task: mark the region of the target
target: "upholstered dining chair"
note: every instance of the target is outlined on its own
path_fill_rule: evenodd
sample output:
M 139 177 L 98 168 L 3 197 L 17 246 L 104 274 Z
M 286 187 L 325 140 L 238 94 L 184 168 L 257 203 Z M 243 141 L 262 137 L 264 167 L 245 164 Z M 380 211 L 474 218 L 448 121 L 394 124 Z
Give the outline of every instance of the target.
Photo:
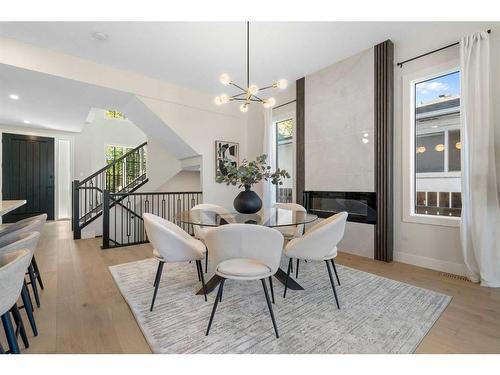
M 32 258 L 40 237 L 40 233 L 36 232 L 25 232 L 23 233 L 13 233 L 0 239 L 0 255 L 16 251 L 22 249 L 26 249 L 30 251 L 30 264 L 28 267 L 28 272 L 31 280 L 34 280 L 33 270 L 30 270 Z M 38 333 L 33 313 L 31 298 L 28 291 L 26 283 L 23 278 L 23 288 L 21 294 L 25 311 L 28 317 L 34 336 L 38 336 Z M 38 298 L 38 294 L 34 295 Z
M 204 257 L 206 252 L 205 245 L 200 241 L 194 238 L 178 226 L 171 222 L 158 216 L 146 212 L 143 216 L 147 235 L 153 247 L 153 255 L 159 262 L 154 284 L 154 291 L 150 309 L 151 312 L 153 309 L 161 278 L 164 264 L 167 263 L 195 261 L 202 284 L 205 301 L 207 301 L 206 290 L 201 262 Z
M 36 232 L 41 233 L 44 223 L 40 220 L 35 220 L 30 221 L 26 221 L 21 225 L 17 226 L 17 229 L 6 234 L 0 237 L 0 248 L 16 241 L 21 234 L 26 233 Z M 30 281 L 29 283 L 35 298 L 35 300 L 37 307 L 40 307 L 40 299 L 38 290 L 37 281 L 42 291 L 44 287 L 38 266 L 35 258 L 36 244 L 32 251 L 32 256 L 30 265 L 28 268 L 28 274 Z M 39 239 L 37 237 L 37 245 Z
M 218 304 L 222 299 L 223 288 L 226 279 L 245 281 L 261 280 L 266 300 L 270 313 L 276 337 L 279 338 L 278 331 L 265 280 L 269 279 L 272 297 L 274 303 L 274 294 L 272 286 L 272 277 L 279 268 L 283 245 L 283 235 L 274 229 L 262 226 L 247 224 L 229 224 L 214 228 L 208 232 L 205 238 L 211 260 L 215 266 L 215 273 L 220 276 L 221 280 L 210 318 L 206 333 L 208 336 Z
M 25 272 L 31 260 L 31 252 L 27 249 L 22 249 L 16 251 L 0 253 L 0 284 L 2 287 L 2 291 L 0 294 L 0 314 L 9 348 L 11 354 L 19 354 L 20 352 L 16 334 L 9 314 L 12 313 L 24 339 L 25 333 L 24 327 L 16 303 L 23 289 L 23 283 Z M 4 349 L 0 346 L 0 352 L 4 352 Z M 25 345 L 27 348 L 27 343 L 25 340 Z
M 204 204 L 206 203 L 193 206 L 190 211 L 192 212 L 197 210 L 202 211 L 202 214 L 208 214 L 214 213 L 219 215 L 224 216 L 224 220 L 228 223 L 234 223 L 234 220 L 226 209 L 220 206 L 213 204 Z M 193 225 L 194 232 L 194 236 L 199 240 L 203 242 L 205 241 L 206 234 L 212 229 L 212 227 L 196 225 Z M 205 259 L 205 272 L 208 272 L 208 250 L 207 255 Z
M 301 237 L 292 240 L 285 246 L 285 254 L 289 259 L 287 275 L 283 297 L 286 298 L 287 286 L 293 258 L 307 260 L 319 260 L 325 262 L 338 309 L 340 307 L 338 298 L 330 267 L 330 262 L 334 270 L 337 280 L 340 286 L 340 282 L 335 265 L 334 259 L 337 255 L 337 245 L 343 237 L 347 218 L 347 212 L 341 212 L 326 219 L 317 224 Z
M 282 233 L 286 241 L 289 241 L 293 239 L 301 236 L 304 234 L 305 226 L 304 224 L 298 224 L 300 225 L 292 226 L 276 227 L 275 229 Z M 292 215 L 294 211 L 296 212 L 307 213 L 306 209 L 302 206 L 296 203 L 276 203 L 272 206 L 275 208 L 286 210 L 285 213 Z M 296 261 L 296 278 L 298 278 L 299 264 L 299 258 Z M 293 274 L 293 264 L 291 267 L 291 271 Z

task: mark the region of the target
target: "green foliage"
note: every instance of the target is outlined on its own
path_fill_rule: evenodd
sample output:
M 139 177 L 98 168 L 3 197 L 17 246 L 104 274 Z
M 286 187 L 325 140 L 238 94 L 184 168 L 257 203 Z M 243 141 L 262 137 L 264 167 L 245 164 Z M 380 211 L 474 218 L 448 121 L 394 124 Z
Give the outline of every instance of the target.
M 286 119 L 288 120 L 284 120 L 277 123 L 277 135 L 278 141 L 279 141 L 292 138 L 293 134 L 293 120 L 291 119 Z
M 249 187 L 263 180 L 270 181 L 275 185 L 283 185 L 282 179 L 290 178 L 290 174 L 286 170 L 278 169 L 274 172 L 271 171 L 271 166 L 267 165 L 267 154 L 262 154 L 255 159 L 257 160 L 248 162 L 245 158 L 238 168 L 234 166 L 228 158 L 224 159 L 223 164 L 227 171 L 226 175 L 221 174 L 219 170 L 216 177 L 216 183 L 225 183 L 228 185 L 238 186 L 240 188 L 244 186 Z

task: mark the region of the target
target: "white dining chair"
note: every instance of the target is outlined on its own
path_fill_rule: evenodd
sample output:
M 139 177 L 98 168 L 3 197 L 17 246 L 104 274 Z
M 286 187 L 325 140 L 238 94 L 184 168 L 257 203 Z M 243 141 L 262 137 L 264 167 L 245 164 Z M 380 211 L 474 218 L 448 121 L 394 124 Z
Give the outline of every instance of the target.
M 234 223 L 234 220 L 228 210 L 218 205 L 204 203 L 193 206 L 190 210 L 191 214 L 196 211 L 201 211 L 200 215 L 218 215 L 223 216 L 224 220 L 228 223 Z M 194 236 L 199 240 L 205 242 L 206 233 L 214 227 L 197 225 L 193 225 L 194 232 Z M 208 251 L 205 260 L 205 272 L 208 272 Z
M 0 238 L 0 255 L 3 255 L 23 249 L 26 249 L 30 251 L 30 264 L 27 268 L 30 278 L 30 282 L 35 281 L 33 270 L 30 270 L 31 262 L 41 234 L 37 232 L 24 232 L 22 233 L 11 233 L 7 242 L 5 237 Z M 34 336 L 38 336 L 38 333 L 33 313 L 33 309 L 26 283 L 23 278 L 23 288 L 21 294 L 25 310 L 33 332 Z M 39 294 L 34 294 L 37 299 Z
M 20 296 L 23 288 L 23 283 L 25 272 L 31 260 L 31 252 L 27 249 L 23 249 L 15 251 L 0 253 L 0 283 L 1 287 L 0 300 L 0 314 L 10 352 L 14 354 L 19 354 L 20 352 L 16 334 L 10 316 L 10 312 L 12 312 L 16 321 L 20 316 L 16 303 Z M 21 332 L 25 330 L 20 319 L 17 327 L 22 328 Z M 0 344 L 0 352 L 4 351 Z
M 205 301 L 207 301 L 206 290 L 201 262 L 204 257 L 206 252 L 205 245 L 200 241 L 194 238 L 178 226 L 171 222 L 158 216 L 146 212 L 143 216 L 146 232 L 150 242 L 153 247 L 153 255 L 159 262 L 154 284 L 154 291 L 150 309 L 151 312 L 153 309 L 161 278 L 164 264 L 169 263 L 195 261 L 202 284 Z
M 35 232 L 41 233 L 44 223 L 40 220 L 34 220 L 30 221 L 25 221 L 20 225 L 16 226 L 17 229 L 6 234 L 0 237 L 0 248 L 16 241 L 19 236 L 24 233 L 28 233 Z M 38 290 L 37 281 L 42 291 L 44 288 L 44 286 L 36 260 L 35 256 L 36 246 L 34 247 L 30 265 L 29 265 L 28 269 L 28 273 L 30 281 L 29 284 L 31 287 L 35 300 L 37 307 L 40 307 L 40 298 Z M 37 239 L 37 245 L 39 240 Z
M 245 281 L 261 280 L 266 300 L 270 313 L 276 337 L 279 338 L 278 331 L 265 280 L 269 279 L 272 297 L 274 303 L 274 294 L 272 286 L 272 277 L 278 270 L 282 253 L 284 239 L 281 233 L 268 227 L 246 224 L 229 224 L 214 228 L 208 232 L 205 239 L 209 252 L 211 260 L 215 266 L 215 272 L 221 279 L 219 287 L 210 318 L 206 333 L 208 336 L 218 304 L 222 299 L 223 288 L 226 279 Z
M 297 224 L 299 225 L 291 226 L 275 227 L 276 230 L 280 231 L 283 235 L 286 241 L 289 241 L 293 239 L 301 236 L 304 234 L 305 226 L 304 224 Z M 296 203 L 276 203 L 272 206 L 275 208 L 282 209 L 282 211 L 279 211 L 275 214 L 282 215 L 293 215 L 294 212 L 307 213 L 306 209 L 303 206 Z M 299 264 L 299 259 L 296 259 L 296 278 L 298 278 Z M 293 264 L 291 267 L 291 271 L 293 274 Z
M 330 262 L 334 269 L 337 280 L 340 286 L 340 282 L 335 265 L 334 259 L 337 255 L 337 246 L 343 237 L 345 229 L 346 221 L 348 216 L 347 212 L 341 212 L 326 219 L 317 224 L 313 227 L 301 237 L 292 240 L 285 246 L 285 254 L 289 259 L 286 282 L 283 297 L 286 298 L 288 280 L 290 275 L 291 266 L 293 258 L 312 261 L 316 260 L 325 261 L 337 306 L 340 309 L 338 298 L 330 267 Z

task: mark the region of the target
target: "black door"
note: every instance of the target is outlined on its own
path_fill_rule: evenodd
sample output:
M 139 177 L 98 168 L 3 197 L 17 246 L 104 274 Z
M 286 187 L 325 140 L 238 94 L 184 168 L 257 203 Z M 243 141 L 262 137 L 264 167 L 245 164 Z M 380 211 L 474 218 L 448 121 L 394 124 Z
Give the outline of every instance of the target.
M 6 223 L 12 222 L 46 212 L 49 220 L 54 220 L 54 139 L 43 137 L 3 133 L 2 158 L 2 194 L 3 200 L 17 200 L 24 199 L 28 202 L 23 206 L 3 216 L 2 221 Z

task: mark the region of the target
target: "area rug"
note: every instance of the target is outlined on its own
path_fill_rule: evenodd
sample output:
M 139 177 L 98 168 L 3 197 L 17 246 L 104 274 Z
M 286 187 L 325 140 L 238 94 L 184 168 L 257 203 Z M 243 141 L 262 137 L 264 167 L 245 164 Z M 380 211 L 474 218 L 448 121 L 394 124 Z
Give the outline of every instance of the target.
M 158 263 L 154 258 L 110 267 L 111 272 L 123 296 L 129 305 L 153 353 L 412 353 L 451 301 L 449 296 L 343 266 L 337 265 L 341 283 L 337 288 L 341 309 L 337 309 L 324 262 L 301 262 L 298 281 L 306 289 L 301 291 L 288 290 L 286 299 L 282 298 L 284 286 L 277 280 L 273 282 L 276 302 L 273 306 L 280 337 L 276 339 L 262 287 L 261 282 L 241 282 L 229 280 L 225 283 L 223 301 L 219 304 L 209 336 L 205 334 L 216 292 L 209 293 L 208 302 L 194 293 L 200 288 L 195 263 L 165 264 L 162 278 L 153 312 L 149 311 L 153 290 L 153 282 Z

